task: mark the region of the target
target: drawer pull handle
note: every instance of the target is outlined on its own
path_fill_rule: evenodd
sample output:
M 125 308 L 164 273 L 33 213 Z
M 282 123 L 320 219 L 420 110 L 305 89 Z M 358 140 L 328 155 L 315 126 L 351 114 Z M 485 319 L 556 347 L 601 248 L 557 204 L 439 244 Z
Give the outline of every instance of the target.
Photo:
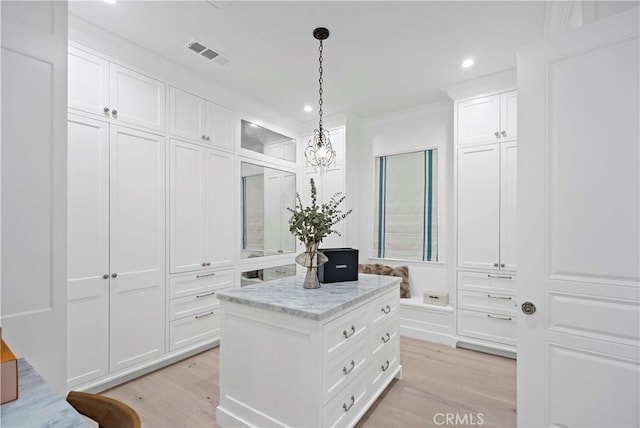
M 383 337 L 382 335 L 381 340 L 385 343 L 389 342 L 390 338 L 390 334 L 388 333 L 386 333 L 386 339 L 384 335 Z
M 508 275 L 500 275 L 488 274 L 486 275 L 490 278 L 507 279 L 512 279 L 512 276 Z
M 386 307 L 381 308 L 381 311 L 385 314 L 389 314 L 391 311 L 391 309 L 389 305 L 384 306 Z
M 355 398 L 352 394 L 351 398 L 351 402 L 348 406 L 346 403 L 343 403 L 343 408 L 345 412 L 347 412 L 351 409 L 355 402 Z
M 381 368 L 382 372 L 386 372 L 384 371 L 388 370 L 390 364 L 389 360 L 386 360 L 386 361 L 385 365 L 382 365 Z
M 199 319 L 210 316 L 214 314 L 214 311 L 212 311 L 210 312 L 205 314 L 199 315 L 197 315 L 196 314 L 195 319 Z
M 510 296 L 496 296 L 489 294 L 487 294 L 487 297 L 490 298 L 497 299 L 508 300 L 512 300 L 512 297 Z
M 207 273 L 209 274 L 196 275 L 196 279 L 197 278 L 211 277 L 215 275 L 215 273 Z
M 355 361 L 353 360 L 352 359 L 350 365 L 352 366 L 348 369 L 345 367 L 343 367 L 343 371 L 344 375 L 348 375 L 355 367 Z
M 215 291 L 213 291 L 211 292 L 199 295 L 196 295 L 196 298 L 201 298 L 209 296 L 215 295 Z
M 356 330 L 355 326 L 353 324 L 351 327 L 351 331 L 350 335 L 346 330 L 343 331 L 343 335 L 345 339 L 347 339 L 354 335 Z
M 502 320 L 511 321 L 512 321 L 512 317 L 506 317 L 496 316 L 491 314 L 487 314 L 488 319 L 489 318 Z

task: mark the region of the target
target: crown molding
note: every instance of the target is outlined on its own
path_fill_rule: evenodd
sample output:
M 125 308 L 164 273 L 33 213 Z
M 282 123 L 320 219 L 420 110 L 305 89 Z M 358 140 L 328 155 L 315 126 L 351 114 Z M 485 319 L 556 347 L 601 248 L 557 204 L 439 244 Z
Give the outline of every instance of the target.
M 461 82 L 440 88 L 442 91 L 450 97 L 454 101 L 491 92 L 515 89 L 517 86 L 517 76 L 516 69 L 513 68 Z

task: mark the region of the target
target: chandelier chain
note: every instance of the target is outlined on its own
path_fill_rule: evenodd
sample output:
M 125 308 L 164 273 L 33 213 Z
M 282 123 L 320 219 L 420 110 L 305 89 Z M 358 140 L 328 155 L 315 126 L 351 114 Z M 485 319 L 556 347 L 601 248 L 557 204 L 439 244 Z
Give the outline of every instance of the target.
M 320 134 L 322 137 L 323 123 L 323 97 L 322 99 L 323 91 L 322 85 L 323 83 L 323 43 L 321 39 L 319 42 L 319 128 Z

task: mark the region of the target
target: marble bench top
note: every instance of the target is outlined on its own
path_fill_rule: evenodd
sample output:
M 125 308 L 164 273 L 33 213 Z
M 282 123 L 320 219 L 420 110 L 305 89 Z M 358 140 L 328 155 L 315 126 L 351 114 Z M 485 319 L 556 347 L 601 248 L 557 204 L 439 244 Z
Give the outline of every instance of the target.
M 360 273 L 358 281 L 353 281 L 323 284 L 317 289 L 303 289 L 304 275 L 294 276 L 252 285 L 237 289 L 220 291 L 217 295 L 220 300 L 288 314 L 294 316 L 318 321 L 323 320 L 349 307 L 364 301 L 376 295 L 398 287 L 401 277 L 370 275 Z

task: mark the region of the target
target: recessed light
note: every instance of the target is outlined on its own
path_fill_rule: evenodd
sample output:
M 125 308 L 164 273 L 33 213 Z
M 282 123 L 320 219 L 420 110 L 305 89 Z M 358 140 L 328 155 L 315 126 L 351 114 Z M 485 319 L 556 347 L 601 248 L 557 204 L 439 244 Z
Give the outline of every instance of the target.
M 464 68 L 468 68 L 474 65 L 474 60 L 472 59 L 467 59 L 463 61 L 461 65 L 463 69 Z
M 310 112 L 314 109 L 312 107 L 307 105 L 307 106 L 304 107 L 304 111 L 306 112 Z
M 118 0 L 102 0 L 105 2 L 109 4 L 114 4 L 118 3 Z

